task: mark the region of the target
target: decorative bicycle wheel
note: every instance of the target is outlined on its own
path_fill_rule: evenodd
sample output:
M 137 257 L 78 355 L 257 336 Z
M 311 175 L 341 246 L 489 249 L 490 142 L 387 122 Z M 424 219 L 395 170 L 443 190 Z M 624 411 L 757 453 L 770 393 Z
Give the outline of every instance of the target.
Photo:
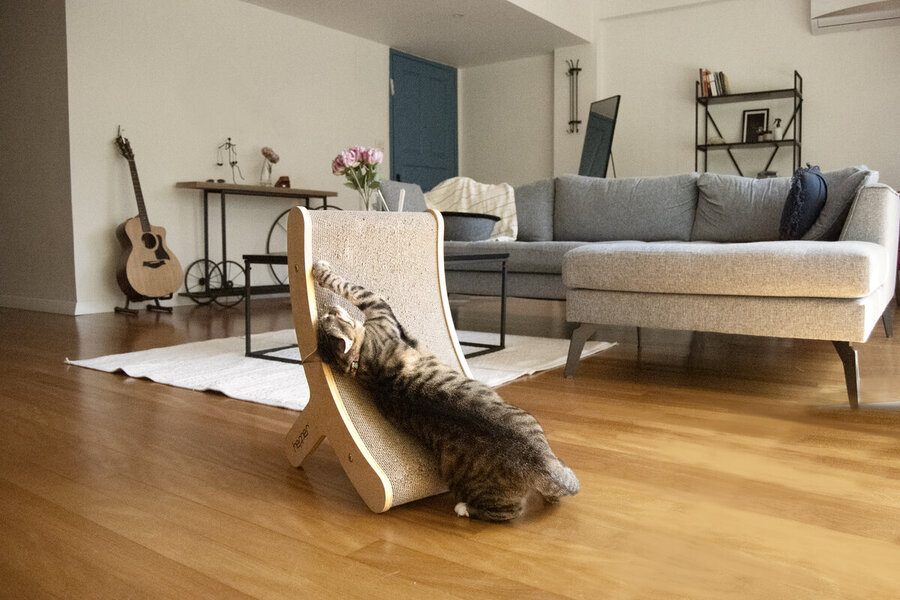
M 215 294 L 213 301 L 224 307 L 231 307 L 241 302 L 245 296 L 245 275 L 243 267 L 238 263 L 230 260 L 217 263 L 215 266 L 220 274 L 220 285 L 214 290 Z
M 198 259 L 191 263 L 186 270 L 184 280 L 185 293 L 194 302 L 201 305 L 206 305 L 213 301 L 213 296 L 206 294 L 211 290 L 221 287 L 221 273 L 217 265 L 211 261 L 204 259 Z
M 266 239 L 266 254 L 272 254 L 287 253 L 287 222 L 290 209 L 282 212 L 275 220 L 271 226 Z M 269 264 L 268 269 L 274 281 L 283 285 L 288 283 L 288 273 L 286 265 L 273 265 Z M 339 207 L 330 205 L 326 207 L 329 210 L 343 210 Z M 324 207 L 320 206 L 310 210 L 320 210 Z
M 269 230 L 266 242 L 266 253 L 271 254 L 286 253 L 287 249 L 287 222 L 290 209 L 281 213 L 273 223 Z M 268 267 L 270 273 L 275 282 L 282 285 L 288 283 L 288 273 L 286 265 L 270 265 Z

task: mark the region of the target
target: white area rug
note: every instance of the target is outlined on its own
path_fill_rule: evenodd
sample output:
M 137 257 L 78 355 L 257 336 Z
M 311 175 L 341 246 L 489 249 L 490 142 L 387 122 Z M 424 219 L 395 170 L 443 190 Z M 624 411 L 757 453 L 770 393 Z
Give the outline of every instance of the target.
M 232 337 L 75 361 L 65 360 L 70 364 L 108 372 L 122 371 L 129 376 L 148 378 L 156 382 L 200 391 L 214 390 L 233 398 L 302 411 L 308 400 L 309 392 L 301 365 L 244 357 L 244 337 Z M 565 365 L 569 340 L 506 335 L 506 349 L 467 360 L 474 377 L 494 388 L 522 376 Z M 293 329 L 252 335 L 252 349 L 257 350 L 296 344 L 296 338 Z M 497 343 L 498 334 L 460 331 L 458 335 L 465 351 L 476 350 L 465 346 L 465 342 Z M 614 343 L 589 341 L 585 345 L 583 357 L 608 349 Z M 272 355 L 299 359 L 298 349 L 294 347 Z

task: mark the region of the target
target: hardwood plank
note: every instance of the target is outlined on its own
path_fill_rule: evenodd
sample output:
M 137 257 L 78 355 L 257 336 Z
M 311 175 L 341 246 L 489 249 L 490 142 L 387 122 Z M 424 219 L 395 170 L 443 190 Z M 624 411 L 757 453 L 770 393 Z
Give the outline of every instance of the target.
M 432 554 L 409 549 L 400 544 L 378 541 L 351 555 L 353 559 L 379 569 L 384 572 L 452 593 L 456 597 L 475 599 L 479 598 L 492 599 L 551 599 L 564 597 L 548 591 L 531 587 L 506 577 L 494 575 L 467 565 L 436 557 Z
M 49 596 L 83 598 L 238 598 L 248 597 L 231 588 L 161 556 L 74 513 L 61 508 L 56 503 L 31 493 L 4 479 L 0 479 L 0 530 L 0 553 L 3 557 L 3 568 L 18 578 L 20 587 L 27 580 L 35 596 Z M 11 592 L 4 577 L 4 594 Z M 8 597 L 22 597 L 17 594 Z
M 582 492 L 505 526 L 456 518 L 449 494 L 397 507 L 382 516 L 370 513 L 351 487 L 327 441 L 300 470 L 289 467 L 281 452 L 282 437 L 294 420 L 294 412 L 65 365 L 63 360 L 243 334 L 243 312 L 209 307 L 179 307 L 171 314 L 64 316 L 0 309 L 0 579 L 10 597 L 267 597 L 468 598 L 472 597 L 603 598 L 900 598 L 900 582 L 894 574 L 900 561 L 900 407 L 896 406 L 900 367 L 900 348 L 879 329 L 859 348 L 863 409 L 848 410 L 841 365 L 829 342 L 644 330 L 639 350 L 633 328 L 603 328 L 598 337 L 619 345 L 581 362 L 576 379 L 563 379 L 561 369 L 518 380 L 500 389 L 505 399 L 530 411 L 541 421 L 556 452 L 580 475 Z M 572 328 L 561 319 L 561 304 L 510 300 L 510 333 L 565 337 Z M 461 328 L 496 327 L 495 301 L 478 300 L 458 305 L 453 314 Z M 254 300 L 255 331 L 292 327 L 286 300 Z

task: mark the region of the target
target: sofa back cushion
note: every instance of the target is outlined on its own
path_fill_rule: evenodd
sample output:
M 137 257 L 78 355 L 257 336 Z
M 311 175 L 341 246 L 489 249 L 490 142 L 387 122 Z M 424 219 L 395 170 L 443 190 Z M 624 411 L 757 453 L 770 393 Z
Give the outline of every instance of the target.
M 553 241 L 554 180 L 547 179 L 514 188 L 516 212 L 518 229 L 517 240 L 524 241 Z
M 699 197 L 691 239 L 722 242 L 778 241 L 781 218 L 791 187 L 791 179 L 786 177 L 761 179 L 709 173 L 702 173 L 698 179 Z M 837 240 L 856 194 L 865 185 L 877 183 L 879 174 L 864 167 L 851 167 L 844 169 L 822 173 L 827 189 L 826 201 L 814 224 L 801 238 L 805 240 Z
M 861 188 L 865 185 L 873 185 L 878 182 L 879 172 L 870 170 L 864 166 L 860 166 L 822 173 L 823 178 L 827 186 L 827 194 L 825 203 L 815 222 L 801 239 L 808 240 L 822 240 L 833 241 L 838 239 L 842 230 L 851 206 Z
M 708 173 L 702 173 L 698 179 L 699 196 L 696 217 L 690 239 L 720 242 L 746 242 L 778 240 L 782 213 L 790 188 L 790 178 L 757 179 L 746 177 Z
M 405 191 L 404 200 L 403 212 L 421 212 L 426 210 L 426 206 L 424 194 L 420 186 L 414 183 L 406 183 L 389 180 L 382 180 L 379 185 L 380 190 L 390 211 L 395 212 L 398 207 L 400 194 L 401 190 Z
M 689 240 L 697 206 L 697 173 L 674 176 L 610 179 L 571 175 L 559 177 L 556 181 L 554 213 L 554 239 L 592 242 L 622 240 L 656 241 L 665 240 Z

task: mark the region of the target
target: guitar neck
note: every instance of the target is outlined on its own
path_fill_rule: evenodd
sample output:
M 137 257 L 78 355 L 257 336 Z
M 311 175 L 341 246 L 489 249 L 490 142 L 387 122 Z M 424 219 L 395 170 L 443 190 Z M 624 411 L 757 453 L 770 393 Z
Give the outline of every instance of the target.
M 150 225 L 142 193 L 136 166 L 134 159 L 128 159 L 129 166 L 138 208 L 138 215 L 141 223 L 142 229 L 145 233 L 150 231 Z

